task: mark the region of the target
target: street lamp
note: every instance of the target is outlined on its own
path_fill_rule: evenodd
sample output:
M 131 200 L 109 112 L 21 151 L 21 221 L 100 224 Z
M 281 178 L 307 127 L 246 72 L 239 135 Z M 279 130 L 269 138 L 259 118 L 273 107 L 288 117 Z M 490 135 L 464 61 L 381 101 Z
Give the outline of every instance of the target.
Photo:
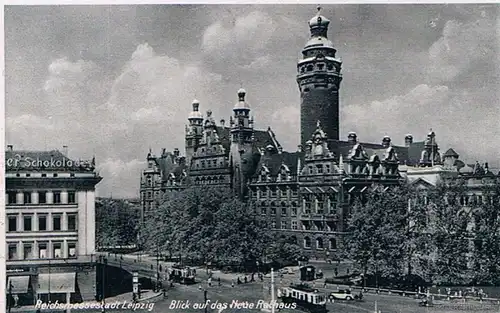
M 204 292 L 204 302 L 205 304 L 204 309 L 204 313 L 208 313 L 207 308 L 207 290 L 205 287 Z

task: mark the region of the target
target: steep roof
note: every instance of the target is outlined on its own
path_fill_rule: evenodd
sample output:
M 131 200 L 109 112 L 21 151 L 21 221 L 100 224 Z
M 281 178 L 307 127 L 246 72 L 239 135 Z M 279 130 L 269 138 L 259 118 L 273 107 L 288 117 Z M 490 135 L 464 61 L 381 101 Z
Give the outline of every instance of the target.
M 297 168 L 298 160 L 304 158 L 304 152 L 292 152 L 272 153 L 266 152 L 266 154 L 262 156 L 259 163 L 257 167 L 256 174 L 258 174 L 264 165 L 269 169 L 271 176 L 275 176 L 279 174 L 282 163 L 289 168 L 291 176 L 292 175 L 296 174 L 298 169 Z
M 424 148 L 424 142 L 414 142 L 408 147 L 401 146 L 397 146 L 393 145 L 401 164 L 413 165 L 418 163 L 422 149 Z M 359 142 L 370 158 L 374 154 L 382 158 L 387 148 L 385 148 L 380 144 L 369 143 L 363 142 Z M 346 161 L 348 156 L 349 152 L 355 144 L 347 141 L 329 141 L 332 145 L 333 151 L 339 151 Z
M 259 148 L 264 148 L 269 145 L 273 145 L 277 149 L 279 148 L 273 139 L 270 130 L 254 130 L 254 145 Z M 227 153 L 229 153 L 231 143 L 230 128 L 228 127 L 217 126 L 216 130 L 221 142 Z
M 457 157 L 458 159 L 459 155 L 451 148 L 450 148 L 444 153 L 443 157 Z

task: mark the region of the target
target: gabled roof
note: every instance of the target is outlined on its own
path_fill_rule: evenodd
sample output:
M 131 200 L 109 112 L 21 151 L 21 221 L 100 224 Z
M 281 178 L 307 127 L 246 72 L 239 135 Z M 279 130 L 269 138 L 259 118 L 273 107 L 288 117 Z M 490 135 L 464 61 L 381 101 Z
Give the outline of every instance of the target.
M 257 167 L 256 174 L 259 174 L 263 166 L 269 169 L 269 173 L 272 177 L 278 175 L 282 164 L 286 165 L 290 171 L 291 176 L 297 174 L 297 165 L 299 158 L 303 160 L 304 154 L 303 152 L 285 152 L 279 153 L 275 152 L 277 153 L 263 155 Z
M 422 179 L 421 177 L 410 183 L 412 185 L 417 185 L 422 186 L 426 188 L 432 188 L 436 186 L 434 185 L 423 178 Z
M 259 148 L 264 148 L 269 145 L 272 145 L 276 149 L 280 148 L 276 144 L 271 135 L 270 130 L 254 130 L 254 145 Z M 228 127 L 217 126 L 216 130 L 220 140 L 227 153 L 230 151 L 231 139 L 230 128 Z
M 405 164 L 409 165 L 418 164 L 421 152 L 424 147 L 424 142 L 413 142 L 409 147 L 399 146 L 393 146 L 400 162 L 400 164 Z M 364 150 L 370 158 L 374 154 L 380 156 L 378 157 L 382 159 L 385 152 L 388 149 L 379 144 L 360 142 Z M 339 151 L 343 156 L 345 161 L 347 160 L 348 154 L 355 144 L 347 141 L 330 141 L 332 148 L 336 147 L 339 149 L 332 149 L 332 151 Z
M 458 159 L 459 155 L 451 148 L 450 148 L 444 153 L 443 157 L 457 157 Z

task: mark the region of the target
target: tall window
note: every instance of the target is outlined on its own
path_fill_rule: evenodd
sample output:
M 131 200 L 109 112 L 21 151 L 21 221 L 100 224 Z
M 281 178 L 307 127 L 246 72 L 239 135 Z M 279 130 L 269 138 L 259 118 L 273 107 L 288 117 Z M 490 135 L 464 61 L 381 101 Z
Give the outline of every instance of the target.
M 287 224 L 286 221 L 281 221 L 281 229 L 286 229 L 287 228 Z
M 271 207 L 271 215 L 276 215 L 276 207 L 272 206 L 274 207 Z
M 62 252 L 62 247 L 61 249 L 62 244 L 59 242 L 53 242 L 52 244 L 53 250 L 52 248 L 53 254 L 53 258 L 61 258 L 63 257 Z
M 7 194 L 8 199 L 8 203 L 11 204 L 16 204 L 17 202 L 17 192 L 9 191 Z
M 53 226 L 53 230 L 56 231 L 60 231 L 61 229 L 61 216 L 59 215 L 54 215 L 52 216 Z
M 309 237 L 305 237 L 304 240 L 304 248 L 311 248 L 311 239 Z
M 43 204 L 47 203 L 46 194 L 46 192 L 44 191 L 40 191 L 38 192 L 39 200 L 39 204 Z
M 54 204 L 60 204 L 61 202 L 61 193 L 59 191 L 55 191 L 54 190 L 53 195 Z
M 317 168 L 317 172 L 318 174 L 322 174 L 323 172 L 323 165 L 321 164 L 316 166 Z
M 275 229 L 276 227 L 276 222 L 272 222 L 272 228 Z
M 47 243 L 38 243 L 39 257 L 41 259 L 48 258 L 47 251 Z
M 17 250 L 17 245 L 15 244 L 9 244 L 8 247 L 8 259 L 10 260 L 14 260 L 18 259 Z
M 266 215 L 267 213 L 266 207 L 262 207 L 261 209 L 261 213 L 262 215 Z
M 317 214 L 323 214 L 324 212 L 324 203 L 325 205 L 324 199 L 322 195 L 318 195 L 317 198 Z
M 291 220 L 291 229 L 293 230 L 297 230 L 298 228 L 297 221 L 293 220 L 292 222 Z
M 323 244 L 323 240 L 322 238 L 318 238 L 317 237 L 316 242 L 317 249 L 322 249 L 324 248 Z
M 68 191 L 68 203 L 72 204 L 76 203 L 76 193 L 74 191 L 70 191 L 69 193 Z
M 32 201 L 31 192 L 24 192 L 23 194 L 24 202 L 25 204 L 29 204 L 33 202 Z
M 32 216 L 30 215 L 24 215 L 23 217 L 23 221 L 24 231 L 32 231 Z
M 76 243 L 72 242 L 69 242 L 68 245 L 68 257 L 71 258 L 75 258 L 77 256 L 76 247 Z
M 333 249 L 331 250 L 337 249 L 337 245 L 336 240 L 335 238 L 330 238 L 329 243 L 329 249 Z
M 67 219 L 67 229 L 71 231 L 77 230 L 77 218 L 76 214 L 68 214 Z
M 283 216 L 287 216 L 287 208 L 286 207 L 282 207 L 281 211 L 281 215 Z
M 9 216 L 8 217 L 8 231 L 11 232 L 17 231 L 17 216 L 15 215 L 11 215 Z
M 28 259 L 33 259 L 33 248 L 31 243 L 23 243 L 23 257 L 25 260 Z
M 311 210 L 312 204 L 311 197 L 309 196 L 305 196 L 307 197 L 304 197 L 305 202 L 304 207 L 304 213 L 307 214 L 311 214 Z
M 291 216 L 297 216 L 297 208 L 296 207 L 292 207 L 291 210 Z
M 39 215 L 38 218 L 38 230 L 41 231 L 46 231 L 47 229 L 47 216 L 45 215 Z
M 277 197 L 277 190 L 275 189 L 271 189 L 271 197 Z

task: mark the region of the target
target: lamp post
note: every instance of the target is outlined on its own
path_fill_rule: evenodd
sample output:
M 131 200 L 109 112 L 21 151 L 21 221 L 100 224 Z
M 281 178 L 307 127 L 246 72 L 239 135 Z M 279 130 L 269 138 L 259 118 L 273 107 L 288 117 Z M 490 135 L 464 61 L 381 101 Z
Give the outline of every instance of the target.
M 102 312 L 104 313 L 105 311 L 105 305 L 106 285 L 106 270 L 107 260 L 104 256 L 100 256 L 100 257 L 102 264 L 102 283 L 101 287 L 102 301 Z
M 205 304 L 204 309 L 204 313 L 208 313 L 207 308 L 207 290 L 205 287 L 204 292 L 204 300 Z

